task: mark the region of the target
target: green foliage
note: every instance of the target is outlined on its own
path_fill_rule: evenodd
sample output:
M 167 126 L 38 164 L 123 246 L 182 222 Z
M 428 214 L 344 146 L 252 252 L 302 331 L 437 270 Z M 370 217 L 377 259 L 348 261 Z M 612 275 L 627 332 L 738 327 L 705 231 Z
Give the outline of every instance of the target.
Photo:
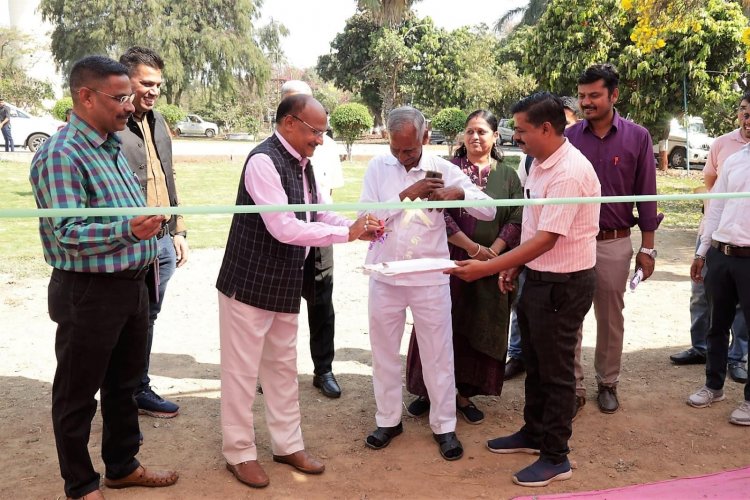
M 732 87 L 745 69 L 740 38 L 742 30 L 747 23 L 738 4 L 721 0 L 705 0 L 698 16 L 698 25 L 685 26 L 665 34 L 665 47 L 645 54 L 632 43 L 631 35 L 636 19 L 625 14 L 617 0 L 582 0 L 572 3 L 566 0 L 552 0 L 537 26 L 526 40 L 523 70 L 537 79 L 540 87 L 561 94 L 574 95 L 578 75 L 592 63 L 611 62 L 618 66 L 621 78 L 618 109 L 622 114 L 647 127 L 655 138 L 661 137 L 670 118 L 683 112 L 683 88 L 687 82 L 689 109 L 692 114 L 707 115 L 723 109 L 721 105 L 727 95 L 733 95 Z M 709 119 L 716 124 L 720 119 Z
M 42 101 L 54 97 L 50 83 L 32 78 L 26 74 L 22 62 L 26 58 L 30 57 L 37 48 L 30 37 L 21 33 L 15 29 L 0 28 L 0 94 L 7 100 L 20 108 L 32 111 L 37 111 L 41 109 Z
M 373 119 L 366 106 L 356 103 L 347 103 L 337 107 L 330 116 L 330 123 L 337 136 L 341 137 L 345 142 L 349 160 L 351 160 L 351 152 L 354 141 L 360 137 L 362 133 L 373 126 Z
M 432 125 L 434 129 L 442 130 L 446 138 L 449 148 L 449 154 L 453 153 L 452 152 L 455 136 L 464 129 L 465 123 L 468 115 L 463 111 L 457 108 L 452 107 L 450 108 L 445 108 L 436 114 L 432 121 Z
M 261 0 L 199 0 L 175 2 L 168 0 L 41 0 L 39 9 L 44 19 L 52 24 L 51 47 L 56 63 L 66 72 L 74 61 L 88 54 L 104 54 L 117 58 L 130 45 L 147 44 L 157 51 L 165 59 L 163 94 L 168 102 L 179 105 L 183 92 L 194 82 L 222 93 L 234 94 L 239 82 L 257 88 L 269 79 L 270 67 L 254 36 L 253 19 L 257 18 Z
M 187 113 L 178 106 L 161 101 L 160 100 L 155 107 L 158 112 L 162 114 L 170 129 L 173 129 L 176 123 L 184 119 Z
M 71 97 L 66 96 L 56 102 L 52 110 L 52 114 L 57 120 L 65 121 L 66 117 L 66 111 L 73 109 L 73 102 Z

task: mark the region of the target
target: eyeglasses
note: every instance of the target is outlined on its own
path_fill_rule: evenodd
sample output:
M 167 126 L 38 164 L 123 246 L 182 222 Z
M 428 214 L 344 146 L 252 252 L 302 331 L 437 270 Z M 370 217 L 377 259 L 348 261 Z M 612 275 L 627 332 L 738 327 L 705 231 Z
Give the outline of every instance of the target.
M 86 87 L 81 87 L 94 92 L 107 96 L 116 101 L 121 105 L 124 105 L 129 102 L 132 103 L 135 97 L 135 92 L 129 95 L 125 95 L 117 97 L 99 90 Z
M 315 136 L 319 138 L 324 136 L 326 132 L 325 131 L 321 131 L 312 126 L 300 118 L 295 115 L 291 114 L 293 115 L 288 115 L 304 124 L 306 126 L 312 131 Z

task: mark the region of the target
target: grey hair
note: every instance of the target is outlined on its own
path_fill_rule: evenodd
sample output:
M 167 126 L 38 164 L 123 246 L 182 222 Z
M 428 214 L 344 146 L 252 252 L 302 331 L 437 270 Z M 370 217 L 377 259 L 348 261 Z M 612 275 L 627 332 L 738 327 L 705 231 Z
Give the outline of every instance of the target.
M 403 106 L 394 109 L 389 113 L 387 121 L 387 128 L 389 132 L 397 132 L 403 129 L 404 125 L 413 125 L 417 131 L 417 138 L 421 140 L 426 130 L 426 121 L 424 115 L 416 108 L 409 106 Z
M 305 82 L 300 80 L 289 80 L 282 85 L 280 90 L 282 99 L 288 96 L 296 94 L 303 94 L 312 96 L 313 94 L 311 87 Z

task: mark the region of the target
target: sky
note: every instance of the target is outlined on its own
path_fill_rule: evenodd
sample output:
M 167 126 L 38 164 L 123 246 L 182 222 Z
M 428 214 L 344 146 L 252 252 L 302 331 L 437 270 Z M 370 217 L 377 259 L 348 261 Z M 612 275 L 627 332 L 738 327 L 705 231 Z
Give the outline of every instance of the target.
M 283 24 L 289 29 L 290 33 L 282 42 L 282 46 L 289 63 L 301 69 L 316 65 L 318 56 L 330 52 L 330 43 L 339 32 L 343 31 L 347 19 L 355 13 L 356 0 L 265 0 L 261 9 L 261 24 L 266 24 L 271 18 Z M 508 10 L 528 3 L 528 0 L 462 0 L 458 3 L 454 0 L 423 0 L 414 5 L 413 9 L 421 17 L 430 16 L 438 27 L 451 30 L 466 25 L 475 25 L 483 22 L 490 26 Z

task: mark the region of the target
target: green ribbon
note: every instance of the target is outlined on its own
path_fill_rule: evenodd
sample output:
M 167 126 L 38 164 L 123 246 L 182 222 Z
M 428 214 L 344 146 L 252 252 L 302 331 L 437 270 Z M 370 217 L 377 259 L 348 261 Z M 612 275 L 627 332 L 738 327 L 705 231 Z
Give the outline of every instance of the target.
M 716 199 L 750 198 L 750 192 L 714 193 L 590 197 L 525 199 L 428 201 L 376 203 L 295 204 L 275 205 L 231 205 L 156 207 L 75 208 L 25 209 L 0 209 L 0 218 L 80 217 L 124 215 L 157 215 L 227 214 L 244 213 L 330 211 L 338 212 L 347 211 L 365 212 L 386 209 L 425 209 L 500 206 L 530 206 L 547 205 L 663 201 L 683 201 Z

